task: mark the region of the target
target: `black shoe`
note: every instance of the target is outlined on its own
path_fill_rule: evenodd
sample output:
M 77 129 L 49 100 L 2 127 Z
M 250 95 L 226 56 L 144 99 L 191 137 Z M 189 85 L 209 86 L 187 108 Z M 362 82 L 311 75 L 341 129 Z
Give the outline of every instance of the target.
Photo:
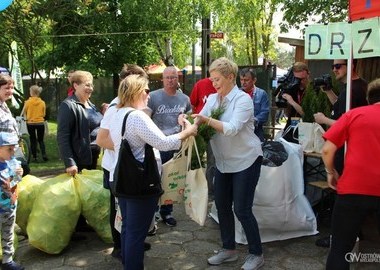
M 46 161 L 44 162 L 48 161 L 48 160 L 47 156 L 43 156 L 43 161 Z
M 328 237 L 323 237 L 316 240 L 315 245 L 321 247 L 329 248 L 330 246 L 330 236 L 326 236 Z
M 169 226 L 172 227 L 176 226 L 177 222 L 174 218 L 173 216 L 169 215 L 162 217 L 164 223 Z
M 6 263 L 5 263 L 1 265 L 1 269 L 4 270 L 22 270 L 26 269 L 22 266 L 13 261 L 10 262 Z
M 144 251 L 147 251 L 151 249 L 151 244 L 146 242 L 144 242 Z

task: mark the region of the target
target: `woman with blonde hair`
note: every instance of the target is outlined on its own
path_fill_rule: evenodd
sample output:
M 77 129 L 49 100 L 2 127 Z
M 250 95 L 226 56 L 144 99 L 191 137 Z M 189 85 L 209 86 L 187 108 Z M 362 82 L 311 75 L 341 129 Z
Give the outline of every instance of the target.
M 149 116 L 143 111 L 147 106 L 149 96 L 148 79 L 140 75 L 130 75 L 120 82 L 118 93 L 119 103 L 117 106 L 117 110 L 112 116 L 110 124 L 113 128 L 109 130 L 115 153 L 119 152 L 121 142 L 122 138 L 127 139 L 136 160 L 140 162 L 144 161 L 145 145 L 148 144 L 161 151 L 178 150 L 181 145 L 181 141 L 190 136 L 195 135 L 197 131 L 197 127 L 191 124 L 186 120 L 180 124 L 184 124 L 184 128 L 182 132 L 167 136 L 157 127 Z M 140 270 L 144 269 L 143 261 L 144 257 L 144 241 L 146 237 L 155 211 L 158 203 L 159 194 L 145 197 L 134 199 L 119 197 L 118 200 L 122 215 L 121 248 L 124 269 L 133 270 Z M 127 113 L 129 114 L 126 120 L 126 126 L 125 133 L 121 135 L 124 118 Z M 113 180 L 114 167 L 110 169 L 110 181 Z
M 34 162 L 37 162 L 37 142 L 38 142 L 43 160 L 46 161 L 48 160 L 47 156 L 44 142 L 45 128 L 44 124 L 46 112 L 46 106 L 44 101 L 39 97 L 42 91 L 42 87 L 33 84 L 30 88 L 30 95 L 29 99 L 25 102 L 22 115 L 26 118 L 28 132 L 30 137 L 32 157 Z
M 210 67 L 210 78 L 217 93 L 209 95 L 205 105 L 199 114 L 194 114 L 196 124 L 205 123 L 215 130 L 216 134 L 210 140 L 216 163 L 214 186 L 215 203 L 217 208 L 222 242 L 222 249 L 207 260 L 210 265 L 217 265 L 227 262 L 236 261 L 238 257 L 235 240 L 235 228 L 234 213 L 241 223 L 246 235 L 249 253 L 241 269 L 250 270 L 260 268 L 264 263 L 261 241 L 258 225 L 252 211 L 255 190 L 259 179 L 263 155 L 259 138 L 254 134 L 254 117 L 253 102 L 249 95 L 239 89 L 236 85 L 236 79 L 238 71 L 237 64 L 223 57 L 213 61 Z M 219 119 L 211 118 L 212 112 L 219 108 L 224 112 Z
M 91 95 L 94 90 L 93 77 L 90 72 L 78 70 L 71 75 L 71 83 L 74 90 L 74 94 L 66 98 L 61 104 L 58 111 L 58 116 L 57 139 L 61 157 L 65 164 L 66 172 L 70 175 L 74 175 L 84 169 L 96 169 L 98 159 L 100 152 L 100 147 L 95 142 L 100 123 L 103 117 L 102 115 L 90 100 Z

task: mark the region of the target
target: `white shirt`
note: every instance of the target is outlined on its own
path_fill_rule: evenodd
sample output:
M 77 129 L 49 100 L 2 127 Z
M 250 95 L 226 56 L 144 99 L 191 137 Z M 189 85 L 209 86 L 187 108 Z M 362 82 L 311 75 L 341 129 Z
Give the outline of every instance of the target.
M 219 120 L 223 122 L 223 133 L 217 132 L 212 138 L 210 142 L 215 157 L 216 165 L 219 171 L 223 173 L 235 173 L 246 169 L 252 165 L 258 157 L 263 155 L 260 141 L 254 132 L 254 116 L 253 103 L 251 97 L 241 90 L 240 91 L 236 85 L 226 97 L 222 100 L 226 109 Z M 210 117 L 212 110 L 218 108 L 220 101 L 220 95 L 217 93 L 209 95 L 205 105 L 200 114 Z
M 115 158 L 117 158 L 117 156 L 114 150 L 106 149 L 104 149 L 104 152 L 102 160 L 102 167 L 108 171 L 110 171 L 114 163 Z M 106 111 L 100 124 L 100 128 L 110 131 L 111 129 L 110 125 L 113 114 L 115 114 L 117 110 L 116 105 L 114 105 L 109 107 Z M 110 103 L 112 104 L 114 100 Z
M 164 135 L 160 129 L 154 124 L 152 120 L 145 112 L 139 110 L 135 110 L 128 115 L 125 132 L 123 138 L 127 138 L 133 154 L 138 161 L 143 162 L 145 151 L 145 144 L 147 143 L 153 147 L 161 151 L 178 150 L 182 144 L 178 134 L 169 135 L 169 136 Z M 117 162 L 121 142 L 122 138 L 121 133 L 122 126 L 125 114 L 133 108 L 116 108 L 116 112 L 113 113 L 109 123 L 109 129 L 111 138 L 114 144 L 114 150 L 115 154 L 113 163 L 110 169 L 110 181 L 113 181 L 113 172 Z

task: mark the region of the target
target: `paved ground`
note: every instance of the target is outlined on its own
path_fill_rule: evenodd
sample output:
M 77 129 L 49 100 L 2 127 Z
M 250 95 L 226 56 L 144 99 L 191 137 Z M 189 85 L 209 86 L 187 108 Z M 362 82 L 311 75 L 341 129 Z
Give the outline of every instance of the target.
M 179 224 L 173 228 L 168 227 L 160 222 L 157 235 L 146 239 L 152 244 L 152 249 L 145 254 L 145 269 L 171 269 L 175 270 L 190 269 L 239 269 L 243 263 L 247 248 L 239 244 L 241 254 L 238 262 L 230 263 L 217 267 L 208 266 L 206 259 L 216 250 L 220 248 L 220 239 L 218 225 L 209 217 L 204 227 L 200 227 L 186 216 L 182 205 L 175 205 L 174 212 Z M 100 269 L 122 269 L 122 263 L 110 256 L 112 246 L 101 241 L 95 233 L 83 233 L 87 238 L 87 240 L 70 243 L 68 247 L 59 255 L 49 255 L 42 252 L 29 245 L 27 239 L 21 236 L 17 253 L 17 260 L 23 264 L 27 270 L 44 270 L 59 269 L 64 270 L 87 269 L 95 270 Z M 328 249 L 315 246 L 314 242 L 320 236 L 309 236 L 283 241 L 272 242 L 263 244 L 265 260 L 264 270 L 268 269 L 315 270 L 324 269 L 324 265 L 328 251 Z M 366 240 L 360 242 L 360 251 L 368 253 L 375 253 L 380 254 L 380 239 L 375 232 L 371 218 L 366 224 L 364 232 Z M 356 265 L 353 269 L 380 269 L 380 263 L 367 264 L 363 263 Z M 322 235 L 327 235 L 328 229 L 324 226 L 319 229 Z

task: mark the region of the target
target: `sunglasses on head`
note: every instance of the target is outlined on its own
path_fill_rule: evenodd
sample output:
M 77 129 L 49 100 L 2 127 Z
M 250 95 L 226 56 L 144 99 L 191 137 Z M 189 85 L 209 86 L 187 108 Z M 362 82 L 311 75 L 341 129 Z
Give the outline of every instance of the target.
M 334 64 L 332 65 L 332 69 L 334 69 L 334 68 L 338 70 L 344 65 L 348 65 L 345 63 L 341 63 L 337 64 Z

